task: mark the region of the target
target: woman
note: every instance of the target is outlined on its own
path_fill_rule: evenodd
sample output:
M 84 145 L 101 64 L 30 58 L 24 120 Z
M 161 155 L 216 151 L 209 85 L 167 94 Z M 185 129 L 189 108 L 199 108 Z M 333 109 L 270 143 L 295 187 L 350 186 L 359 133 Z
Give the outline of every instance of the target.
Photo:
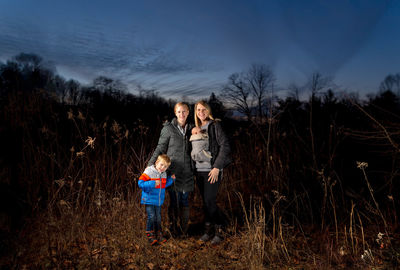
M 222 222 L 222 218 L 219 214 L 220 212 L 216 204 L 216 198 L 218 190 L 222 177 L 222 170 L 231 162 L 229 141 L 222 128 L 220 123 L 213 118 L 210 106 L 205 101 L 200 101 L 195 104 L 195 123 L 196 127 L 192 129 L 192 134 L 204 133 L 208 134 L 208 149 L 203 149 L 211 153 L 211 159 L 209 162 L 195 158 L 196 174 L 196 180 L 203 200 L 205 219 L 205 231 L 199 240 L 204 242 L 210 240 L 212 244 L 216 244 L 222 241 L 221 228 Z M 213 228 L 214 230 L 214 237 L 213 234 Z
M 175 183 L 167 189 L 170 196 L 170 201 L 168 213 L 171 224 L 170 230 L 172 234 L 176 236 L 180 233 L 186 235 L 188 227 L 189 217 L 189 193 L 194 190 L 194 184 L 193 173 L 190 154 L 191 147 L 189 141 L 190 131 L 193 127 L 193 125 L 186 122 L 189 114 L 189 106 L 183 102 L 178 102 L 174 107 L 175 118 L 170 122 L 164 123 L 159 139 L 158 144 L 148 164 L 154 164 L 155 161 L 160 154 L 167 154 L 171 160 L 171 164 L 168 171 L 176 176 Z M 178 218 L 179 217 L 180 221 L 178 224 Z

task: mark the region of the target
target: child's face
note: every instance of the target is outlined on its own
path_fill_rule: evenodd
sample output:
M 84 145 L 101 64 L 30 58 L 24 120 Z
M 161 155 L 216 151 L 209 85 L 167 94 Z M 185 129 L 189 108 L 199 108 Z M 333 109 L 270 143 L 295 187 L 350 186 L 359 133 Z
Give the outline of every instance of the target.
M 166 171 L 169 166 L 168 164 L 163 161 L 160 161 L 155 164 L 157 171 L 159 171 L 161 173 L 165 171 Z

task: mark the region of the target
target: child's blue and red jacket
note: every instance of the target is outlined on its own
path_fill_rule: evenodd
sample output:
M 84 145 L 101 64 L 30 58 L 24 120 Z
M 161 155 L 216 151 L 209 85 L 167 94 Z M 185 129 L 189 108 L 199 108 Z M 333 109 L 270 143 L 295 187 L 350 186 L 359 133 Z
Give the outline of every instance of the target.
M 142 189 L 141 200 L 141 204 L 153 205 L 160 206 L 163 204 L 165 197 L 165 188 L 169 186 L 174 182 L 171 176 L 167 176 L 167 172 L 161 172 L 163 173 L 158 172 L 154 165 L 147 167 L 143 173 L 139 178 L 138 182 L 138 186 Z M 156 186 L 155 185 L 155 180 L 159 180 L 161 184 Z

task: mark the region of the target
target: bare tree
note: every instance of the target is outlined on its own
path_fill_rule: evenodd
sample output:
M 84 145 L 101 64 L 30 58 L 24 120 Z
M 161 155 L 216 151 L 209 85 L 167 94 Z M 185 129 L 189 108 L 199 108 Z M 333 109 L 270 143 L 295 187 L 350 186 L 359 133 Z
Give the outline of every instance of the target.
M 273 72 L 268 66 L 261 64 L 253 64 L 246 72 L 240 73 L 235 73 L 230 76 L 227 84 L 223 87 L 221 97 L 225 99 L 232 106 L 239 112 L 245 115 L 248 121 L 252 120 L 253 116 L 261 122 L 267 114 L 268 101 L 268 92 L 273 89 L 273 85 L 275 81 L 275 77 Z
M 66 87 L 68 100 L 70 103 L 71 104 L 76 105 L 79 103 L 81 96 L 80 98 L 81 91 L 81 87 L 78 81 L 72 80 L 72 79 L 66 82 Z
M 229 103 L 240 113 L 244 114 L 249 122 L 251 119 L 251 110 L 252 104 L 251 100 L 249 96 L 250 95 L 250 91 L 246 83 L 243 78 L 242 74 L 235 73 L 230 76 L 228 80 L 228 84 L 223 87 L 221 96 Z
M 62 77 L 58 75 L 55 75 L 48 84 L 47 86 L 48 90 L 49 88 L 53 91 L 59 96 L 61 103 L 65 103 L 67 96 L 67 90 L 65 86 L 65 79 Z
M 257 109 L 257 117 L 261 122 L 266 115 L 266 114 L 267 110 L 262 109 L 267 106 L 267 102 L 266 102 L 269 90 L 273 91 L 273 85 L 276 80 L 274 74 L 271 69 L 267 66 L 263 64 L 253 64 L 248 71 L 246 75 L 246 79 L 253 97 L 255 101 Z
M 325 77 L 321 74 L 317 72 L 316 72 L 312 74 L 306 86 L 311 92 L 312 96 L 311 97 L 313 98 L 319 93 L 331 85 L 332 79 L 328 77 Z
M 120 80 L 116 80 L 108 77 L 103 76 L 99 76 L 93 80 L 93 87 L 102 92 L 112 92 L 110 93 L 118 92 L 122 92 L 122 93 L 126 92 L 127 88 L 125 84 L 123 84 Z
M 288 86 L 288 88 L 289 96 L 294 100 L 300 100 L 300 97 L 301 87 L 300 87 L 294 83 L 293 83 Z
M 316 72 L 315 73 L 314 72 L 306 85 L 306 86 L 311 92 L 311 96 L 309 105 L 310 105 L 309 123 L 310 127 L 309 126 L 310 133 L 311 145 L 313 157 L 314 168 L 317 170 L 318 166 L 317 165 L 316 155 L 315 142 L 313 128 L 313 110 L 318 93 L 330 86 L 332 79 L 327 77 L 322 76 L 320 73 Z
M 394 75 L 388 75 L 385 79 L 380 85 L 379 90 L 382 92 L 386 91 L 390 91 L 394 93 L 398 96 L 400 96 L 400 73 L 398 73 Z

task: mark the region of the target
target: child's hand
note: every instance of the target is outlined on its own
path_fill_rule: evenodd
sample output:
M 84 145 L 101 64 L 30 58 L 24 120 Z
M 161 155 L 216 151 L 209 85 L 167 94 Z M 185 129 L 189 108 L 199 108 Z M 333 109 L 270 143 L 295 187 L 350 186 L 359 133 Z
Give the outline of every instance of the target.
M 155 180 L 155 187 L 159 186 L 160 184 L 160 180 Z
M 193 134 L 197 134 L 202 131 L 201 130 L 199 127 L 198 127 L 194 127 L 192 130 L 192 136 Z
M 171 178 L 175 180 L 176 178 L 175 174 L 173 174 L 172 173 Z

